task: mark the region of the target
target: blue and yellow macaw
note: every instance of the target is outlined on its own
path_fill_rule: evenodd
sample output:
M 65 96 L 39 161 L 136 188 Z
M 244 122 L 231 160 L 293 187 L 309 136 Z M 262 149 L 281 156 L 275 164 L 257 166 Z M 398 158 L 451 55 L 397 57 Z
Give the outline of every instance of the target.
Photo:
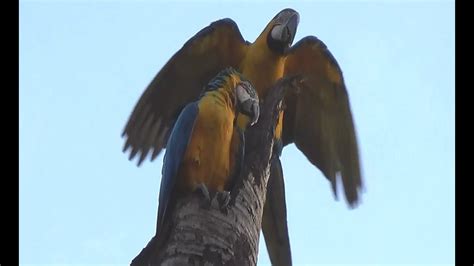
M 251 84 L 239 73 L 232 68 L 227 68 L 219 73 L 205 88 L 199 100 L 187 104 L 179 115 L 170 135 L 166 148 L 164 159 L 159 199 L 159 206 L 157 224 L 157 235 L 160 236 L 160 228 L 167 219 L 167 215 L 174 200 L 180 193 L 189 193 L 199 188 L 210 201 L 209 192 L 213 195 L 220 193 L 229 196 L 229 192 L 235 178 L 239 176 L 242 167 L 244 152 L 244 132 L 247 127 L 253 125 L 258 120 L 259 114 L 258 96 Z
M 178 197 L 191 193 L 199 189 L 207 199 L 207 206 L 211 205 L 212 198 L 220 196 L 219 207 L 225 209 L 230 200 L 230 192 L 243 167 L 245 140 L 244 133 L 246 128 L 256 123 L 259 117 L 259 102 L 257 93 L 249 81 L 233 68 L 229 67 L 223 70 L 205 86 L 203 92 L 197 100 L 186 105 L 180 113 L 169 136 L 163 163 L 156 231 L 155 235 L 138 256 L 132 261 L 131 265 L 144 265 L 149 263 L 144 261 L 154 249 L 164 243 L 168 236 L 170 215 Z
M 347 202 L 352 207 L 358 203 L 362 182 L 360 170 L 357 140 L 347 92 L 342 73 L 335 59 L 324 43 L 314 36 L 307 36 L 291 47 L 299 22 L 299 14 L 293 9 L 284 9 L 272 19 L 253 43 L 244 40 L 235 22 L 227 18 L 212 23 L 186 42 L 182 48 L 169 60 L 152 81 L 139 100 L 132 113 L 123 133 L 127 138 L 123 151 L 131 147 L 130 160 L 140 152 L 138 164 L 142 162 L 152 149 L 152 161 L 165 146 L 167 139 L 179 113 L 186 104 L 192 101 L 199 95 L 201 87 L 223 68 L 230 66 L 242 73 L 254 86 L 261 100 L 265 99 L 269 89 L 282 77 L 301 75 L 304 80 L 298 92 L 292 91 L 286 95 L 284 101 L 286 108 L 280 114 L 275 137 L 276 142 L 284 146 L 294 143 L 306 156 L 329 180 L 336 198 L 337 194 L 336 186 L 338 181 L 342 180 Z M 262 227 L 272 264 L 277 265 L 291 265 L 291 255 L 287 227 L 283 175 L 278 157 L 273 163 L 269 183 L 263 217 Z

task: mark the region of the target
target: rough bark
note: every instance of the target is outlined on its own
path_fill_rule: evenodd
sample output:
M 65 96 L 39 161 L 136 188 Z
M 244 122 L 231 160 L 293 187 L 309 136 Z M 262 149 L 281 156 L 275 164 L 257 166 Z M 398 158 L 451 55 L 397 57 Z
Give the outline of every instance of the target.
M 295 77 L 284 79 L 277 83 L 261 106 L 259 122 L 245 132 L 246 141 L 244 167 L 240 178 L 236 183 L 231 193 L 232 198 L 227 213 L 221 212 L 215 203 L 208 209 L 202 207 L 203 196 L 198 193 L 194 193 L 178 200 L 169 223 L 168 236 L 163 240 L 153 238 L 137 257 L 133 260 L 132 265 L 256 265 L 263 210 L 272 157 L 273 139 L 273 134 L 281 105 L 281 101 L 286 90 L 300 79 Z

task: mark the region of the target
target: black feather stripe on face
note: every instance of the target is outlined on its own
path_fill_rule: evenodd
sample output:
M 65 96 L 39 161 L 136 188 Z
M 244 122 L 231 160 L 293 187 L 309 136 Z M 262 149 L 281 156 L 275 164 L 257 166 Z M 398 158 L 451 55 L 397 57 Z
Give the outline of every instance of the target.
M 289 45 L 288 43 L 276 40 L 270 35 L 272 34 L 268 34 L 267 37 L 267 44 L 271 51 L 273 51 L 278 54 L 283 55 L 289 47 Z

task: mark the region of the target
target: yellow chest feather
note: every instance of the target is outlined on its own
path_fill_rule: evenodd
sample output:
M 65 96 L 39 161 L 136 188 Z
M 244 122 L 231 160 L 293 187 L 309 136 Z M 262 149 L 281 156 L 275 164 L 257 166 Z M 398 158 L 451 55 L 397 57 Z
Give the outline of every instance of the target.
M 198 184 L 203 183 L 209 188 L 218 191 L 222 191 L 227 183 L 230 175 L 229 156 L 230 145 L 233 131 L 233 126 L 234 114 L 233 110 L 223 103 L 220 99 L 212 97 L 205 97 L 199 104 L 199 112 L 188 147 L 184 156 L 181 168 L 181 179 L 185 188 L 194 190 Z
M 283 76 L 284 72 L 285 57 L 275 55 L 267 49 L 255 49 L 249 48 L 249 49 L 245 57 L 240 66 L 240 70 L 245 77 L 250 80 L 254 87 L 256 89 L 260 99 L 264 99 L 268 91 L 275 82 Z

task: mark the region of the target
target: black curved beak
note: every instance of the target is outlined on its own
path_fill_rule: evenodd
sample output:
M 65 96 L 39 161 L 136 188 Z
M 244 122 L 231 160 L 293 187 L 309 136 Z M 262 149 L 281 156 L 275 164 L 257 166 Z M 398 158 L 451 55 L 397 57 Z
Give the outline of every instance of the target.
M 271 32 L 271 37 L 276 41 L 287 44 L 288 48 L 293 43 L 296 33 L 299 22 L 299 13 L 294 10 L 290 9 L 286 9 L 281 11 L 281 15 L 278 17 L 278 21 L 273 28 Z
M 258 120 L 259 116 L 259 101 L 251 98 L 241 104 L 241 112 L 246 115 L 250 118 L 250 126 L 254 125 Z

